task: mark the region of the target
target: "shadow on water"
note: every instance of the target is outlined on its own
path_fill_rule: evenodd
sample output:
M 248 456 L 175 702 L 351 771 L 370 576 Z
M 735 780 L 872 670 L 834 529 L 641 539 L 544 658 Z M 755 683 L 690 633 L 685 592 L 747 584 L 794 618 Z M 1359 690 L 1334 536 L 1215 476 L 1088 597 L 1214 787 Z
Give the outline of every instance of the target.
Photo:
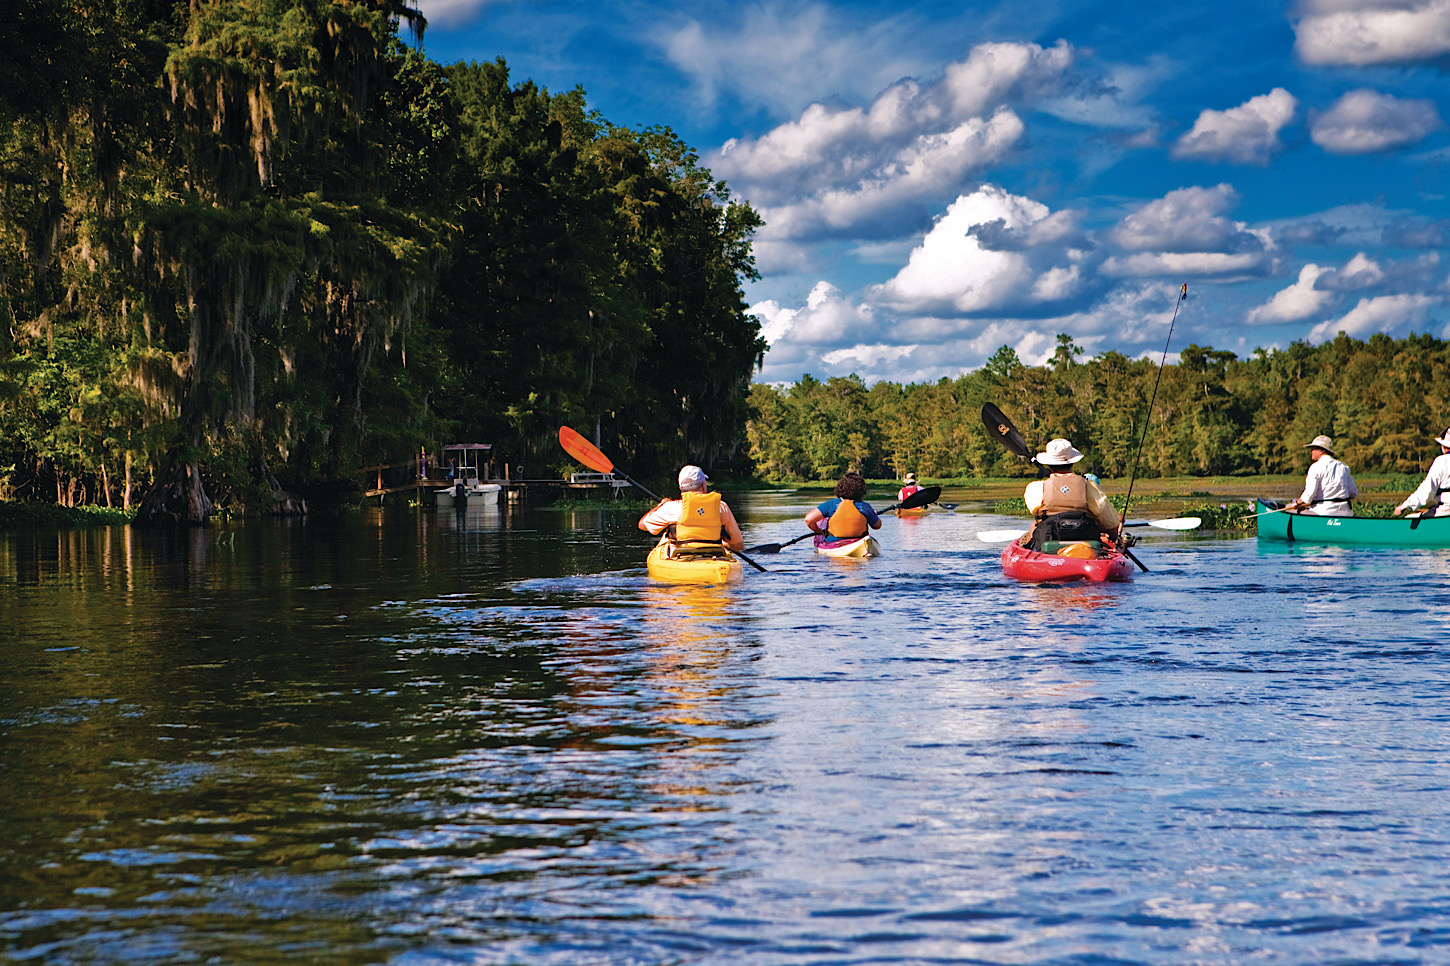
M 633 514 L 473 507 L 462 513 L 374 510 L 350 517 L 157 535 L 116 529 L 0 535 L 0 587 L 9 640 L 0 653 L 0 822 L 0 949 L 17 961 L 602 962 L 1438 962 L 1450 936 L 1445 910 L 1447 677 L 1442 651 L 1450 635 L 1450 553 L 1286 547 L 1246 540 L 1155 533 L 1137 547 L 1152 572 L 1123 585 L 1028 586 L 1009 581 L 977 532 L 1020 522 L 964 509 L 884 522 L 880 559 L 827 560 L 796 544 L 727 587 L 674 587 L 649 580 Z M 752 544 L 795 537 L 811 497 L 766 493 L 733 498 Z

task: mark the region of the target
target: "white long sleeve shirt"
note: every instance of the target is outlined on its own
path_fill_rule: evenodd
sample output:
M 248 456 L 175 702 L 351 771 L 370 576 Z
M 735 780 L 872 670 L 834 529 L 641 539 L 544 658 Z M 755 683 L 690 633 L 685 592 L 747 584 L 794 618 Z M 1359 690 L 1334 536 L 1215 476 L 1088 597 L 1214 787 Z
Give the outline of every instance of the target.
M 1450 501 L 1450 453 L 1444 453 L 1434 460 L 1424 480 L 1420 485 L 1400 506 L 1406 508 L 1433 507 Z
M 1324 516 L 1353 516 L 1353 511 L 1348 501 L 1358 496 L 1357 487 L 1347 465 L 1325 452 L 1310 467 L 1306 476 L 1306 484 L 1299 500 L 1306 503 L 1321 501 L 1307 508 L 1302 512 Z

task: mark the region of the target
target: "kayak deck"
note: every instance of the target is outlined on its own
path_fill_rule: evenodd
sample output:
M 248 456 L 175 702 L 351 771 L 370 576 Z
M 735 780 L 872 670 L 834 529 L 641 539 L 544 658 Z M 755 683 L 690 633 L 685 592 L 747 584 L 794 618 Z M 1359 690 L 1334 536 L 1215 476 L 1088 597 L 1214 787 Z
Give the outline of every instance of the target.
M 1050 582 L 1083 580 L 1098 582 L 1131 580 L 1133 573 L 1133 564 L 1123 553 L 1111 548 L 1092 558 L 1080 558 L 1039 552 L 1023 546 L 1014 539 L 1003 550 L 1001 562 L 1005 575 L 1019 580 L 1033 582 Z
M 880 544 L 869 534 L 859 538 L 829 539 L 822 535 L 815 536 L 813 541 L 816 553 L 834 557 L 864 558 L 878 556 L 880 552 Z
M 647 569 L 651 579 L 679 583 L 725 583 L 741 577 L 743 570 L 739 559 L 729 555 L 706 557 L 695 556 L 673 557 L 669 556 L 671 547 L 668 541 L 663 540 L 651 550 L 647 558 Z

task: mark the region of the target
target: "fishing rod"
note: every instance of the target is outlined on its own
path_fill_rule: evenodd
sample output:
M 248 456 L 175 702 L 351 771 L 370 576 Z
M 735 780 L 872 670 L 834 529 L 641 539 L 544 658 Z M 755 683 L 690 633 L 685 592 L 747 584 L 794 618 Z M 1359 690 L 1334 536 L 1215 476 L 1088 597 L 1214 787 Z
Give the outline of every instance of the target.
M 1166 362 L 1166 356 L 1179 309 L 1187 297 L 1187 284 L 1183 282 L 1170 324 L 1170 328 L 1163 352 L 1148 408 L 1145 415 L 1143 429 L 1137 449 L 1121 519 L 1126 520 L 1129 509 L 1138 466 L 1151 418 L 1152 408 L 1155 403 L 1163 369 Z M 1120 538 L 1123 527 L 1119 527 Z

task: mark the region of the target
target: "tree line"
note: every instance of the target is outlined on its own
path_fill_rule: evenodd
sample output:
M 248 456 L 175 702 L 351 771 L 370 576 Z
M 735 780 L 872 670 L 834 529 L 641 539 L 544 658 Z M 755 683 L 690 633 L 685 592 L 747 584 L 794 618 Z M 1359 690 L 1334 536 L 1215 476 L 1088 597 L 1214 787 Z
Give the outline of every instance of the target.
M 583 90 L 554 93 L 510 79 L 506 63 L 435 64 L 413 43 L 425 24 L 409 0 L 12 0 L 0 31 L 0 493 L 64 503 L 139 504 L 142 523 L 204 522 L 218 498 L 280 511 L 294 507 L 298 491 L 456 440 L 490 442 L 517 465 L 564 467 L 552 435 L 563 422 L 600 437 L 616 457 L 644 473 L 689 461 L 748 472 L 742 437 L 751 375 L 765 348 L 740 287 L 755 275 L 749 240 L 760 222 L 670 129 L 619 127 L 589 108 Z
M 900 478 L 906 471 L 935 478 L 1031 475 L 1032 468 L 989 438 L 979 417 L 983 403 L 997 404 L 1032 444 L 1066 436 L 1086 455 L 1081 467 L 1105 477 L 1128 477 L 1142 441 L 1139 476 L 1229 476 L 1303 472 L 1307 464 L 1305 444 L 1321 433 L 1334 438 L 1338 455 L 1355 471 L 1418 474 L 1440 451 L 1433 441 L 1450 423 L 1450 343 L 1422 334 L 1396 340 L 1379 333 L 1362 342 L 1343 334 L 1317 347 L 1298 341 L 1281 350 L 1258 350 L 1242 360 L 1233 353 L 1190 344 L 1163 372 L 1151 413 L 1149 407 L 1160 366 L 1149 359 L 1133 360 L 1111 351 L 1086 361 L 1069 335 L 1059 335 L 1055 355 L 1045 366 L 1024 366 L 1010 347 L 1000 348 L 983 368 L 950 380 L 904 385 L 883 381 L 869 387 L 856 376 L 819 380 L 807 376 L 791 386 L 753 385 L 747 432 L 751 456 L 761 477 L 784 481 L 831 479 L 850 469 L 878 478 Z

